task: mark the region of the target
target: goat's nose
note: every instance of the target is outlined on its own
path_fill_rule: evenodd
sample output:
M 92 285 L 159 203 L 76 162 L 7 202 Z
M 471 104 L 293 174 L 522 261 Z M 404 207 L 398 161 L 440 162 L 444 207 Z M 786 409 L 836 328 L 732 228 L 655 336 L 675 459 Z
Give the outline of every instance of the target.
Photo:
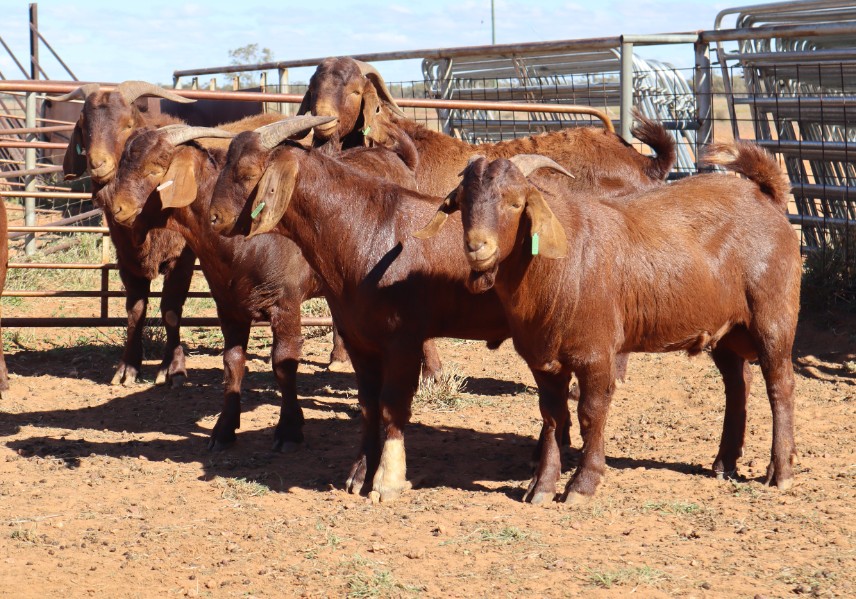
M 485 240 L 467 240 L 466 245 L 469 252 L 474 253 L 478 252 L 480 250 L 485 246 L 486 242 Z

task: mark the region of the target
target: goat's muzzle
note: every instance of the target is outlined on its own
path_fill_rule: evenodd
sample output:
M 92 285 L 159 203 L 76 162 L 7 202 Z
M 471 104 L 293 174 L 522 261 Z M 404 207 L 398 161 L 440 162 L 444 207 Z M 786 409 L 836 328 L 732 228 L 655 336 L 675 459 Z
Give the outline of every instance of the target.
M 234 224 L 236 219 L 233 217 L 229 217 L 222 211 L 214 208 L 210 213 L 210 222 L 213 230 L 218 234 L 225 235 L 231 229 Z
M 465 254 L 472 270 L 480 272 L 486 271 L 491 269 L 495 266 L 498 255 L 498 246 L 493 236 L 488 234 L 484 231 L 478 230 L 472 230 L 465 233 Z
M 92 180 L 99 184 L 103 185 L 109 183 L 113 178 L 116 172 L 116 164 L 112 157 L 108 156 L 94 154 L 90 154 L 89 159 L 89 167 Z
M 139 211 L 132 207 L 131 203 L 115 198 L 112 204 L 112 212 L 113 218 L 117 223 L 128 227 L 132 226 Z

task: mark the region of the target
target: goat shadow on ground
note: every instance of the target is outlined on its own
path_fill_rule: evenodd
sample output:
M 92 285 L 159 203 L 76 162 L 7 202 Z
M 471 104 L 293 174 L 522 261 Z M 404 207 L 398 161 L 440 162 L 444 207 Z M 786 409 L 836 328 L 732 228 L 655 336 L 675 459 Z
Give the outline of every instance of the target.
M 335 398 L 300 400 L 304 407 L 329 412 L 331 418 L 308 418 L 304 429 L 306 440 L 303 447 L 291 455 L 271 451 L 275 422 L 262 430 L 238 431 L 237 443 L 223 452 L 207 451 L 209 430 L 198 423 L 206 417 L 211 425 L 220 407 L 221 390 L 219 381 L 206 386 L 185 387 L 176 390 L 148 387 L 91 407 L 4 415 L 0 422 L 0 436 L 19 434 L 22 427 L 104 431 L 120 438 L 108 441 L 72 440 L 62 436 L 34 435 L 4 443 L 25 459 L 53 458 L 74 469 L 91 456 L 145 458 L 150 462 L 165 461 L 202 464 L 202 481 L 219 476 L 255 480 L 279 492 L 295 487 L 318 491 L 341 487 L 358 449 L 360 425 L 354 399 L 343 400 Z M 515 500 L 521 499 L 531 473 L 530 462 L 536 439 L 514 433 L 488 433 L 460 427 L 428 426 L 415 421 L 406 430 L 409 475 L 417 488 L 450 487 L 466 490 L 496 492 L 496 483 L 503 483 L 499 490 Z M 694 474 L 697 468 L 685 463 L 610 458 L 611 467 L 666 469 Z M 251 390 L 245 393 L 243 405 L 245 413 L 279 395 Z M 131 438 L 137 433 L 161 433 L 175 438 L 144 441 Z M 564 449 L 564 463 L 567 469 L 575 463 L 576 451 Z M 318 387 L 328 385 L 329 373 L 316 374 Z M 209 378 L 219 376 L 219 371 L 208 369 Z

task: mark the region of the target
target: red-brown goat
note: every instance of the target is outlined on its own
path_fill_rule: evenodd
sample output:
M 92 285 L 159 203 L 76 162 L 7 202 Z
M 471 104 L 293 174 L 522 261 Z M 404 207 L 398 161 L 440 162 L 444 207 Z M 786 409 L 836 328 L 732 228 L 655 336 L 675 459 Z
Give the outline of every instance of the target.
M 108 208 L 105 217 L 117 255 L 120 276 L 126 291 L 126 307 L 128 318 L 126 344 L 111 384 L 131 385 L 136 381 L 143 360 L 142 339 L 151 281 L 161 273 L 164 277 L 161 311 L 167 336 L 163 357 L 156 376 L 156 383 L 180 385 L 186 375 L 185 356 L 180 341 L 180 320 L 193 272 L 195 257 L 180 235 L 171 231 L 159 230 L 145 236 L 135 236 L 131 230 L 117 225 Z M 180 122 L 166 115 L 152 115 L 139 109 L 134 101 L 145 96 L 155 96 L 178 102 L 192 102 L 176 94 L 146 82 L 127 81 L 120 84 L 112 91 L 99 90 L 99 84 L 87 84 L 63 96 L 52 98 L 55 102 L 83 98 L 84 103 L 64 158 L 63 169 L 67 179 L 81 177 L 88 166 L 91 176 L 94 202 L 103 208 L 109 199 L 103 188 L 114 178 L 125 143 L 134 130 L 147 126 L 162 126 Z
M 534 172 L 540 167 L 562 168 L 544 157 L 520 156 L 510 160 L 477 158 L 467 167 L 459 192 L 449 197 L 420 237 L 436 233 L 450 213 L 460 208 L 465 254 L 472 269 L 470 288 L 476 292 L 495 289 L 503 306 L 518 353 L 527 361 L 538 384 L 542 415 L 552 435 L 542 445 L 543 457 L 526 495 L 534 504 L 553 499 L 560 469 L 557 434 L 563 429 L 564 405 L 572 372 L 578 376 L 581 396 L 577 410 L 583 439 L 582 459 L 562 498 L 571 501 L 593 494 L 605 471 L 604 428 L 612 395 L 616 354 L 628 352 L 710 351 L 725 383 L 726 407 L 722 437 L 714 468 L 718 475 L 734 472 L 743 447 L 750 374 L 746 360 L 759 359 L 773 413 L 773 443 L 767 481 L 785 490 L 792 484 L 794 381 L 791 354 L 798 314 L 801 271 L 799 242 L 785 215 L 789 184 L 776 162 L 759 147 L 744 142 L 736 146 L 717 146 L 708 161 L 747 175 L 749 180 L 721 174 L 700 175 L 616 201 L 570 193 L 562 175 Z
M 290 144 L 277 148 L 262 165 L 256 162 L 247 133 L 234 139 L 213 195 L 211 215 L 215 229 L 225 232 L 264 232 L 275 229 L 293 239 L 324 283 L 325 295 L 346 343 L 356 374 L 363 421 L 360 455 L 352 467 L 346 486 L 350 492 L 371 491 L 381 500 L 392 500 L 407 487 L 403 430 L 409 419 L 412 399 L 418 385 L 422 342 L 428 339 L 447 336 L 485 340 L 497 344 L 509 336 L 501 306 L 493 294 L 470 295 L 465 284 L 470 267 L 457 249 L 462 231 L 451 226 L 447 233 L 426 244 L 410 238 L 414 227 L 432 214 L 436 200 L 363 173 L 336 157 Z M 240 180 L 266 167 L 256 192 Z M 260 209 L 256 220 L 250 216 Z
M 214 233 L 209 224 L 208 212 L 213 187 L 226 156 L 225 149 L 206 149 L 193 141 L 203 137 L 234 137 L 228 131 L 195 127 L 173 126 L 159 129 L 142 129 L 127 142 L 115 180 L 109 186 L 114 217 L 118 223 L 144 235 L 161 228 L 176 232 L 183 237 L 198 258 L 216 304 L 224 339 L 224 406 L 211 435 L 209 447 L 219 451 L 236 441 L 235 431 L 240 427 L 241 392 L 250 328 L 254 320 L 269 320 L 273 335 L 271 365 L 282 395 L 280 419 L 275 432 L 274 449 L 290 450 L 303 441 L 303 415 L 297 397 L 296 375 L 303 343 L 300 306 L 305 299 L 322 296 L 320 282 L 294 243 L 277 234 L 262 235 L 249 239 L 242 236 L 227 238 Z M 295 132 L 307 130 L 320 119 L 311 118 L 291 124 Z M 342 362 L 347 360 L 343 345 L 336 342 L 331 360 Z M 412 178 L 412 173 L 402 165 L 403 177 Z
M 606 195 L 620 195 L 661 185 L 675 161 L 675 142 L 663 126 L 636 114 L 640 124 L 633 131 L 634 136 L 653 148 L 657 156 L 651 157 L 642 155 L 613 132 L 593 127 L 574 128 L 496 143 L 470 144 L 430 129 L 406 117 L 394 101 L 380 74 L 371 66 L 348 57 L 325 58 L 311 78 L 299 112 L 336 117 L 338 122 L 313 130 L 314 143 L 348 148 L 371 142 L 384 144 L 390 128 L 402 128 L 413 140 L 420 156 L 416 177 L 419 191 L 431 195 L 444 196 L 458 185 L 461 171 L 473 155 L 483 155 L 490 159 L 523 154 L 540 154 L 550 157 L 573 173 L 577 179 L 569 185 L 580 187 L 596 186 Z

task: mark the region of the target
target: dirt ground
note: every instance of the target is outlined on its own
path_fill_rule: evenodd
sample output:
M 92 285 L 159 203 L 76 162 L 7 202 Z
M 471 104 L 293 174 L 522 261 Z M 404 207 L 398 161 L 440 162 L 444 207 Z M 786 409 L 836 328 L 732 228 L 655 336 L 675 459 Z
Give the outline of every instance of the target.
M 299 387 L 307 419 L 305 448 L 287 455 L 269 451 L 278 412 L 264 330 L 255 334 L 237 444 L 223 453 L 210 453 L 205 446 L 221 404 L 221 361 L 216 343 L 189 342 L 190 385 L 173 391 L 143 383 L 131 388 L 108 386 L 120 349 L 95 343 L 47 344 L 49 330 L 7 347 L 12 389 L 0 402 L 0 597 L 169 597 L 577 596 L 726 597 L 856 596 L 856 361 L 856 329 L 846 326 L 803 327 L 798 344 L 797 439 L 800 454 L 794 487 L 785 493 L 762 485 L 771 440 L 770 411 L 758 368 L 750 401 L 748 437 L 739 480 L 721 482 L 710 475 L 724 412 L 721 382 L 708 356 L 633 355 L 627 382 L 617 389 L 607 433 L 608 474 L 596 497 L 586 505 L 537 507 L 520 502 L 530 474 L 529 459 L 540 425 L 533 379 L 508 342 L 492 353 L 480 343 L 444 340 L 439 344 L 445 363 L 467 377 L 466 390 L 450 412 L 423 405 L 416 410 L 407 436 L 408 474 L 415 487 L 393 504 L 375 504 L 342 490 L 349 465 L 356 453 L 359 425 L 353 375 L 324 372 L 330 336 L 307 339 Z M 576 448 L 564 452 L 563 486 L 577 457 Z M 143 376 L 154 376 L 154 362 L 148 362 Z

